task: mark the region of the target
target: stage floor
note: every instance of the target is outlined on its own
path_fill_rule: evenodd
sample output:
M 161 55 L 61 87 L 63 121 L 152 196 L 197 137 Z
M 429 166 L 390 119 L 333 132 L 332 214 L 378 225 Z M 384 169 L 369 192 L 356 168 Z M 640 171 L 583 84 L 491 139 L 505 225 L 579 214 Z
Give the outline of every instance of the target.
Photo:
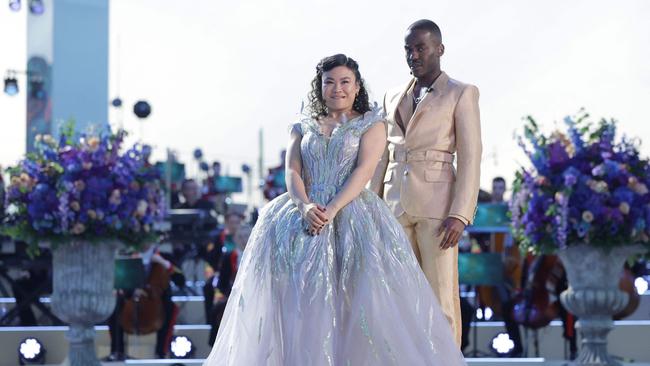
M 567 361 L 553 361 L 542 358 L 515 359 L 493 358 L 479 358 L 473 359 L 467 359 L 468 365 L 493 366 L 500 366 L 504 365 L 513 366 L 571 366 Z M 167 366 L 177 364 L 185 366 L 198 366 L 202 365 L 203 359 L 174 360 L 170 359 L 168 360 L 130 360 L 126 362 L 114 362 L 102 363 L 103 366 Z M 650 366 L 650 363 L 622 363 L 623 366 Z M 53 366 L 61 366 L 59 365 L 50 365 Z

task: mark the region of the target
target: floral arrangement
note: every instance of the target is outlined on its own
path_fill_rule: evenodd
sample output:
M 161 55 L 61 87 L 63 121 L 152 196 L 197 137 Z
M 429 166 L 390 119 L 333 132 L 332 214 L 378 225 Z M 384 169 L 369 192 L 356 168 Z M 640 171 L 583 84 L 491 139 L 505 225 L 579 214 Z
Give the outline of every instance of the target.
M 616 121 L 603 119 L 598 123 L 589 122 L 589 115 L 582 111 L 576 118 L 566 117 L 564 121 L 567 127 L 566 134 L 558 131 L 546 136 L 540 132 L 537 123 L 528 116 L 523 135 L 519 137 L 519 144 L 531 161 L 532 169 L 523 168 L 517 171 L 510 208 L 514 237 L 524 249 L 539 253 L 550 253 L 572 244 L 584 243 L 604 248 L 623 245 L 640 244 L 650 247 L 650 166 L 648 160 L 640 157 L 637 143 L 624 137 L 619 141 L 615 141 Z
M 147 163 L 141 145 L 136 145 L 121 155 L 120 150 L 126 133 L 122 130 L 114 134 L 109 131 L 100 136 L 80 135 L 75 136 L 73 123 L 69 123 L 62 130 L 58 142 L 51 135 L 37 136 L 35 142 L 36 152 L 30 153 L 15 167 L 7 169 L 11 179 L 7 187 L 6 216 L 2 231 L 5 235 L 27 242 L 32 250 L 38 250 L 38 242 L 49 242 L 54 246 L 76 239 L 94 242 L 109 239 L 116 239 L 133 246 L 157 240 L 152 225 L 163 218 L 164 198 L 160 185 L 159 173 Z

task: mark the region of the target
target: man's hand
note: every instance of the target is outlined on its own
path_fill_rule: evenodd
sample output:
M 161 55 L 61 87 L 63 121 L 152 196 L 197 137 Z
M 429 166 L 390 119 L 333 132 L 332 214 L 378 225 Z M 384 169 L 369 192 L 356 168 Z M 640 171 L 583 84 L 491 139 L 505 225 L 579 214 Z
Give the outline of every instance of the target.
M 465 228 L 465 224 L 459 219 L 454 217 L 447 217 L 440 226 L 438 231 L 438 235 L 445 233 L 440 245 L 440 249 L 444 249 L 443 250 L 451 248 L 457 245 L 462 235 Z
M 146 298 L 148 297 L 148 293 L 143 289 L 139 288 L 136 288 L 133 293 L 132 298 L 133 296 L 134 301 L 138 302 L 141 298 Z
M 171 268 L 172 264 L 161 256 L 160 254 L 156 253 L 154 253 L 151 258 L 151 261 L 155 263 L 157 263 L 161 265 L 166 269 L 167 269 Z

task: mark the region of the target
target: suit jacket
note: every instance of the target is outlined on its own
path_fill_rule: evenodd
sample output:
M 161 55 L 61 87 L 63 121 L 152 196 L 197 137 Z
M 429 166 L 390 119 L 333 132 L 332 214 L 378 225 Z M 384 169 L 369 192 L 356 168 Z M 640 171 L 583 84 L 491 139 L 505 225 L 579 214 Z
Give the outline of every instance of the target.
M 474 218 L 480 181 L 480 165 L 482 149 L 478 101 L 479 95 L 478 88 L 450 78 L 443 71 L 433 84 L 432 88 L 413 110 L 412 89 L 415 83 L 415 78 L 404 86 L 387 92 L 384 98 L 384 106 L 387 116 L 387 147 L 368 188 L 382 196 L 397 217 L 405 212 L 413 216 L 444 219 L 451 215 L 470 225 Z M 453 165 L 455 156 L 458 164 Z

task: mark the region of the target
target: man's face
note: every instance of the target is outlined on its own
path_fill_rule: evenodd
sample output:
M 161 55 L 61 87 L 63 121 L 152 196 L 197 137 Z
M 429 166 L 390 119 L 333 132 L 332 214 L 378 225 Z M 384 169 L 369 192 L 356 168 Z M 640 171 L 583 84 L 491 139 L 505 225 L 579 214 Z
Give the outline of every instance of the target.
M 190 181 L 185 183 L 182 188 L 182 193 L 187 203 L 191 205 L 198 201 L 199 197 L 199 188 L 197 183 L 193 181 Z
M 492 184 L 492 197 L 493 201 L 501 202 L 502 200 L 506 190 L 506 186 L 505 182 L 501 181 L 494 181 Z
M 407 63 L 412 73 L 417 79 L 434 73 L 440 68 L 440 58 L 444 52 L 444 47 L 438 38 L 430 32 L 426 30 L 414 29 L 416 30 L 408 30 L 405 37 L 405 44 L 404 46 Z
M 228 233 L 232 234 L 236 234 L 241 226 L 241 219 L 242 218 L 237 215 L 230 215 L 226 221 L 226 228 Z

